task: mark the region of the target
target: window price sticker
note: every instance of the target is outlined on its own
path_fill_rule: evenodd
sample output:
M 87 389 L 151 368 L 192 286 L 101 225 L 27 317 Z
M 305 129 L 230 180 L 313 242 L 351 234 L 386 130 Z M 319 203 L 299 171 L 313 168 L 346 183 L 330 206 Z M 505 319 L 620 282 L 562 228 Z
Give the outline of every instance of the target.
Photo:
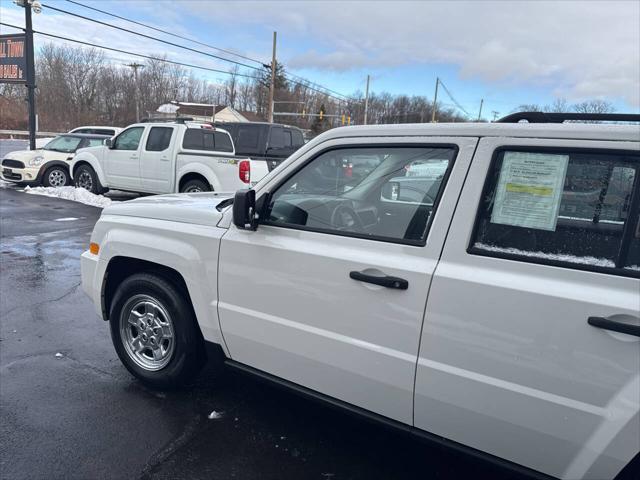
M 491 217 L 492 223 L 544 230 L 555 231 L 569 157 L 568 155 L 521 152 L 505 152 L 496 191 L 495 199 Z

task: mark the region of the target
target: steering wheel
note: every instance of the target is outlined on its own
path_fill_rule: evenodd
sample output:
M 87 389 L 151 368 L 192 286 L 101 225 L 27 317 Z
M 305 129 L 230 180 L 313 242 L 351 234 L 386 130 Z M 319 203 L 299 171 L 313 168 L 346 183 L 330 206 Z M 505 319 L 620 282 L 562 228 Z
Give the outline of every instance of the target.
M 341 231 L 360 232 L 364 232 L 364 227 L 360 219 L 354 209 L 346 205 L 342 204 L 336 207 L 332 213 L 331 218 L 331 224 L 333 228 Z

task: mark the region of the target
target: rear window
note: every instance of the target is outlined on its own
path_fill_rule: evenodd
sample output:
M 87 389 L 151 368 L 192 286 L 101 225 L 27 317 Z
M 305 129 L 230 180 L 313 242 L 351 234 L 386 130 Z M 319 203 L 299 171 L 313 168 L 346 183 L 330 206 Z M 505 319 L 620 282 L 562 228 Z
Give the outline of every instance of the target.
M 191 128 L 186 130 L 183 140 L 183 148 L 186 149 L 225 152 L 233 152 L 233 146 L 230 137 L 227 133 L 214 131 L 209 129 L 201 129 Z
M 607 270 L 633 276 L 640 274 L 638 244 L 638 199 L 634 199 L 634 193 L 638 188 L 638 173 L 640 158 L 639 154 L 580 150 L 548 150 L 536 151 L 515 149 L 498 151 L 487 180 L 470 252 L 504 257 L 535 263 L 547 263 L 584 269 Z

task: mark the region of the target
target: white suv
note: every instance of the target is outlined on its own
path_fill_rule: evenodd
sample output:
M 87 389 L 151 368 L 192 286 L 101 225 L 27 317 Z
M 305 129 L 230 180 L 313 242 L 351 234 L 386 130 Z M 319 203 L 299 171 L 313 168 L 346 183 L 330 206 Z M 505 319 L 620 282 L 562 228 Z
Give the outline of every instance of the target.
M 105 209 L 93 232 L 90 249 L 82 255 L 82 283 L 101 316 L 110 322 L 113 342 L 121 361 L 135 376 L 151 386 L 165 387 L 183 383 L 198 372 L 205 359 L 259 375 L 430 439 L 494 460 L 498 457 L 515 470 L 541 473 L 566 479 L 615 477 L 640 451 L 640 130 L 635 126 L 494 123 L 346 127 L 332 130 L 308 143 L 251 190 L 238 191 L 234 198 L 213 194 L 173 195 L 123 202 Z M 560 121 L 558 116 L 521 115 L 532 120 Z

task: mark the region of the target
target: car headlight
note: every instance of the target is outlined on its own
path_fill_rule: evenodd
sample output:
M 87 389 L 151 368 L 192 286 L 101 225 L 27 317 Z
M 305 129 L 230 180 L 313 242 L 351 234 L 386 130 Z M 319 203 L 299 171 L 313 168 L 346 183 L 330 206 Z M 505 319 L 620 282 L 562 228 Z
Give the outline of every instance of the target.
M 42 164 L 44 160 L 44 157 L 42 156 L 37 156 L 29 160 L 29 165 L 32 166 L 38 166 Z

